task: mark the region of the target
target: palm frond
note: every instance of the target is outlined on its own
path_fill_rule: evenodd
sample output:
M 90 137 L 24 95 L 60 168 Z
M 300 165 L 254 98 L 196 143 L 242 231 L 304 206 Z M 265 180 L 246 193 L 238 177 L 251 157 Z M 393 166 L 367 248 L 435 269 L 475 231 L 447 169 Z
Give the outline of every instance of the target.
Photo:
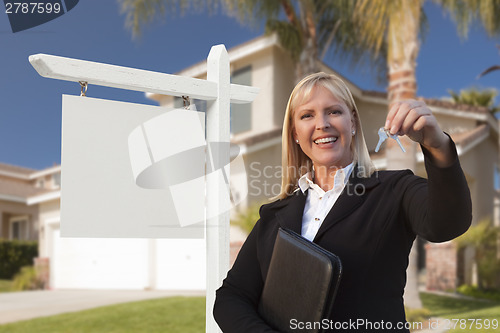
M 288 0 L 264 0 L 266 1 L 258 0 L 222 0 L 222 3 L 225 5 L 226 11 L 229 15 L 236 16 L 241 23 L 254 25 L 270 19 L 278 19 L 283 2 L 288 2 Z
M 130 29 L 134 38 L 140 36 L 142 30 L 145 25 L 150 24 L 156 21 L 164 19 L 167 17 L 174 17 L 185 14 L 188 10 L 198 12 L 207 9 L 211 12 L 218 7 L 219 0 L 134 0 L 117 0 L 120 6 L 120 10 L 122 14 L 125 14 L 125 26 Z
M 374 50 L 376 54 L 381 50 L 383 46 L 387 41 L 387 29 L 393 13 L 398 4 L 398 1 L 370 0 L 360 0 L 356 2 L 356 6 L 354 9 L 354 21 L 359 30 L 360 37 L 366 45 L 370 45 Z
M 267 21 L 266 26 L 266 34 L 276 33 L 281 44 L 284 49 L 288 51 L 294 61 L 297 61 L 301 53 L 303 46 L 301 39 L 301 35 L 297 28 L 292 24 L 286 21 L 274 20 L 272 19 Z
M 351 18 L 356 17 L 356 9 L 360 2 L 348 0 L 336 0 L 334 6 L 321 6 L 318 12 L 318 43 L 320 59 L 327 55 L 338 62 L 347 64 L 352 68 L 362 68 L 369 75 L 374 76 L 379 84 L 386 83 L 387 71 L 386 60 L 387 48 L 384 42 L 377 48 L 374 44 L 370 44 L 363 36 L 360 31 L 360 21 Z
M 479 78 L 491 72 L 496 70 L 500 70 L 500 65 L 496 65 L 492 66 L 488 68 L 478 75 L 477 78 Z
M 434 2 L 443 7 L 451 16 L 457 25 L 460 36 L 463 38 L 467 37 L 470 26 L 475 23 L 480 23 L 490 36 L 500 36 L 500 20 L 498 19 L 500 16 L 500 0 L 434 0 Z
M 387 48 L 386 44 L 382 45 L 380 49 L 376 52 L 362 41 L 356 36 L 352 34 L 356 32 L 355 26 L 351 24 L 341 24 L 335 37 L 333 45 L 327 50 L 326 55 L 331 59 L 335 59 L 335 62 L 348 65 L 351 70 L 357 70 L 361 69 L 361 72 L 373 77 L 378 85 L 383 85 L 387 83 Z

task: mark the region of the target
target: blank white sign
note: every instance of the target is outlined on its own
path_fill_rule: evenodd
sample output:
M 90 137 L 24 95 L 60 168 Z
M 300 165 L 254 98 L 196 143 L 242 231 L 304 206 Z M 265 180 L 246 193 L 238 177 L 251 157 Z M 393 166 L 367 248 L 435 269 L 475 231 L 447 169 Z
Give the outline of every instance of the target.
M 142 126 L 150 120 L 172 110 L 167 108 L 83 97 L 63 95 L 62 133 L 61 213 L 61 236 L 66 237 L 89 237 L 166 238 L 204 238 L 204 222 L 181 226 L 171 193 L 171 188 L 148 189 L 139 187 L 136 183 L 129 153 L 129 135 L 138 127 Z M 187 195 L 185 204 L 194 211 L 203 212 L 204 208 L 194 195 L 192 205 Z M 193 127 L 179 121 L 178 126 L 183 127 L 187 136 Z M 165 145 L 175 145 L 180 142 L 165 142 Z M 186 162 L 186 168 L 195 167 Z M 201 129 L 205 128 L 200 116 Z M 176 174 L 166 172 L 171 176 Z

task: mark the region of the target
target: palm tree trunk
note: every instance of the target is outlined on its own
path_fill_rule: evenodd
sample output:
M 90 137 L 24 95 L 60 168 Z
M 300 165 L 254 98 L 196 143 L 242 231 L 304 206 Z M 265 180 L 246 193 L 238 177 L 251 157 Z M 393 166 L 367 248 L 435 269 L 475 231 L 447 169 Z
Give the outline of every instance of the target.
M 311 8 L 307 9 L 309 4 L 300 2 L 298 4 L 301 9 L 299 19 L 296 23 L 302 34 L 302 50 L 300 54 L 298 63 L 296 67 L 296 83 L 298 83 L 301 79 L 310 74 L 318 72 L 320 69 L 318 59 L 319 59 L 319 55 L 317 43 L 317 29 L 314 18 L 314 14 Z
M 388 37 L 390 45 L 388 55 L 388 74 L 389 78 L 388 93 L 388 97 L 391 104 L 397 101 L 416 98 L 416 91 L 417 89 L 415 71 L 416 65 L 416 59 L 419 49 L 418 35 L 420 18 L 420 5 L 419 1 L 407 0 L 402 0 L 399 14 L 390 19 Z M 408 151 L 404 154 L 393 140 L 389 140 L 386 153 L 387 163 L 387 169 L 410 169 L 415 171 L 416 167 L 416 144 L 405 137 L 400 139 Z M 407 269 L 407 280 L 404 297 L 405 305 L 411 308 L 421 308 L 422 304 L 419 296 L 418 287 L 418 256 L 416 243 L 415 241 L 409 256 L 409 265 Z
M 299 59 L 298 63 L 296 67 L 296 83 L 298 83 L 301 79 L 310 74 L 318 72 L 320 69 L 317 59 L 318 59 L 318 50 L 316 44 L 312 38 L 307 38 Z

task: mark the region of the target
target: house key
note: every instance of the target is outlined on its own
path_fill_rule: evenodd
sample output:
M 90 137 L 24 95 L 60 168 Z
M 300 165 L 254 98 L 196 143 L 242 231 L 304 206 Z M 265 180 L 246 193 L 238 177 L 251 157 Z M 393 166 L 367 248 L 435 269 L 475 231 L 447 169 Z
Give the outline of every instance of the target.
M 398 135 L 395 134 L 393 135 L 390 134 L 389 130 L 386 129 L 382 127 L 378 130 L 379 139 L 378 143 L 376 147 L 375 152 L 378 152 L 382 143 L 389 137 L 395 140 L 398 144 L 403 152 L 406 152 L 405 148 L 404 148 L 399 139 Z

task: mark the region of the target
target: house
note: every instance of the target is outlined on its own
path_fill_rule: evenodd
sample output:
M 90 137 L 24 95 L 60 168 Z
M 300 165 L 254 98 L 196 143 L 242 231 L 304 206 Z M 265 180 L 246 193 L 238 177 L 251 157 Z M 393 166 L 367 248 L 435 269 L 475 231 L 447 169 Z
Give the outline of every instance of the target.
M 58 214 L 59 204 L 61 176 L 61 167 L 57 165 L 43 170 L 36 170 L 0 163 L 0 238 L 11 240 L 18 240 L 39 241 L 39 258 L 35 258 L 35 264 L 41 268 L 39 271 L 42 278 L 48 279 L 48 263 L 41 253 L 45 241 L 44 232 L 45 226 L 39 223 L 51 215 Z
M 36 170 L 0 163 L 0 238 L 12 240 L 39 240 L 39 257 L 35 259 L 35 265 L 42 274 L 48 288 L 70 289 L 147 289 L 152 287 L 158 289 L 204 289 L 204 266 L 204 248 L 202 243 L 191 240 L 108 239 L 60 238 L 60 203 L 61 169 L 59 165 L 42 170 Z M 171 270 L 178 272 L 176 276 L 171 275 Z M 184 247 L 188 250 L 179 249 Z
M 278 194 L 280 187 L 281 143 L 281 130 L 286 103 L 294 84 L 293 65 L 288 56 L 280 47 L 276 35 L 261 37 L 233 48 L 229 52 L 231 64 L 232 82 L 260 87 L 261 92 L 251 106 L 231 105 L 231 142 L 238 145 L 243 153 L 246 161 L 246 182 L 239 182 L 248 187 L 249 194 L 245 204 L 239 206 L 240 210 L 254 203 L 260 203 Z M 486 108 L 455 104 L 439 100 L 422 98 L 431 109 L 444 131 L 451 135 L 457 146 L 458 153 L 471 191 L 473 206 L 473 225 L 485 217 L 496 217 L 495 224 L 499 226 L 497 190 L 494 186 L 494 180 L 498 175 L 499 142 L 498 129 L 498 122 Z M 426 256 L 424 240 L 416 240 L 419 247 L 419 268 L 423 273 L 427 267 L 427 288 L 438 290 L 450 290 L 463 283 L 475 283 L 475 277 L 471 251 L 458 252 L 453 242 L 426 245 L 427 252 L 431 255 Z M 376 167 L 381 171 L 387 168 L 387 160 L 383 149 L 378 153 L 374 152 L 378 139 L 378 129 L 384 124 L 388 108 L 387 94 L 383 93 L 363 90 L 325 64 L 321 63 L 322 71 L 340 76 L 349 87 L 358 106 L 369 151 Z M 198 63 L 177 74 L 206 79 L 206 63 Z M 166 106 L 181 106 L 180 99 L 150 93 L 149 97 Z M 426 177 L 421 149 L 417 147 L 417 164 L 415 174 Z M 231 170 L 231 177 L 233 181 L 242 177 L 243 170 Z M 238 193 L 239 189 L 235 186 L 232 191 Z
M 5 166 L 6 171 L 0 175 L 0 181 L 16 181 L 21 193 L 4 191 L 0 182 L 2 221 L 2 237 L 24 233 L 40 240 L 40 263 L 50 267 L 50 288 L 135 289 L 205 289 L 205 240 L 125 239 L 59 238 L 59 190 L 48 181 L 52 178 L 57 179 L 61 169 L 57 167 L 40 171 Z M 231 82 L 259 87 L 260 93 L 251 105 L 231 105 L 231 142 L 238 146 L 245 161 L 245 168 L 231 168 L 231 191 L 233 196 L 245 197 L 236 209 L 241 211 L 255 203 L 263 202 L 279 193 L 281 157 L 281 129 L 287 100 L 294 85 L 293 62 L 280 46 L 275 35 L 260 37 L 228 50 L 231 66 Z M 475 224 L 484 217 L 494 216 L 496 191 L 494 186 L 499 150 L 498 124 L 495 118 L 485 109 L 425 99 L 443 128 L 455 140 L 462 165 L 471 189 Z M 450 289 L 464 282 L 473 282 L 472 253 L 457 251 L 452 242 L 427 246 L 427 265 L 425 261 L 424 241 L 420 241 L 420 268 L 427 267 L 427 287 L 433 289 Z M 347 79 L 339 75 L 350 88 L 358 106 L 369 150 L 378 169 L 386 169 L 387 162 L 384 152 L 374 153 L 378 139 L 377 130 L 385 121 L 388 107 L 387 94 L 362 90 Z M 176 74 L 204 79 L 206 75 L 206 62 L 200 62 Z M 164 106 L 182 107 L 182 99 L 154 94 L 147 96 Z M 425 177 L 422 153 L 416 151 L 418 163 L 415 172 Z M 196 101 L 198 110 L 206 109 L 206 102 Z M 336 73 L 325 64 L 321 64 L 323 72 Z M 12 232 L 13 228 L 20 231 L 24 223 L 29 231 Z M 3 174 L 19 174 L 19 178 L 9 178 Z M 28 216 L 25 223 L 15 218 Z M 43 177 L 44 183 L 37 183 Z
M 40 226 L 40 217 L 43 213 L 40 203 L 59 197 L 60 181 L 60 166 L 56 166 L 42 170 L 35 170 L 1 163 L 0 165 L 0 238 L 11 240 L 39 240 Z

